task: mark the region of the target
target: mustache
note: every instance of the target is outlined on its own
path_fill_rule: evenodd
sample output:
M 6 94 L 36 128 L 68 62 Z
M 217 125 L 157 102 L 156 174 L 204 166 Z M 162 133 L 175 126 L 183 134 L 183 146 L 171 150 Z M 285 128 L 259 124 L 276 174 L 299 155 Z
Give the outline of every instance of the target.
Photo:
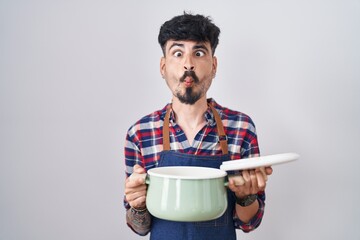
M 194 71 L 185 71 L 182 77 L 180 78 L 180 82 L 184 82 L 186 77 L 191 77 L 196 84 L 197 82 L 198 84 L 199 80 Z

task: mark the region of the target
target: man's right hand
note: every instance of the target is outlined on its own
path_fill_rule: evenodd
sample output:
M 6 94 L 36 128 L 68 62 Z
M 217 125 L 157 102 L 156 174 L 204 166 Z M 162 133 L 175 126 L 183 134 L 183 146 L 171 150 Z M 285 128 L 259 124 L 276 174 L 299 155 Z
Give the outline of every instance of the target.
M 145 183 L 145 178 L 140 175 L 140 176 L 133 177 L 135 176 L 129 177 L 127 178 L 125 182 L 125 193 L 126 199 L 130 205 L 132 207 L 139 210 L 142 209 L 146 208 L 146 197 L 147 187 Z M 135 165 L 133 169 L 133 172 L 138 174 L 143 174 L 147 171 L 139 165 Z

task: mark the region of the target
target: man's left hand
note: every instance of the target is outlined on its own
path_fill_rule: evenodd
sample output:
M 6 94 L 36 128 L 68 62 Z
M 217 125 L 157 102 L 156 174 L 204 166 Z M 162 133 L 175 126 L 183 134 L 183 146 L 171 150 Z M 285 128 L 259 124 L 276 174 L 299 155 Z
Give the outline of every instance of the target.
M 229 177 L 229 182 L 228 186 L 231 191 L 233 191 L 238 198 L 243 198 L 247 196 L 252 194 L 256 194 L 259 192 L 264 191 L 266 187 L 266 183 L 268 179 L 268 175 L 271 175 L 273 171 L 271 167 L 260 167 L 262 168 L 258 168 L 250 170 L 243 170 L 241 174 L 241 175 Z

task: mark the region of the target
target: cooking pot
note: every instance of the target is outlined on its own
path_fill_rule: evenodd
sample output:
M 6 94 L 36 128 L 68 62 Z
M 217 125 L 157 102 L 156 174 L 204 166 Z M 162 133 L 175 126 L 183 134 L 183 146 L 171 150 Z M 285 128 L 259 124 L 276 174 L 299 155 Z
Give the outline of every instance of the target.
M 291 161 L 298 159 L 299 155 L 294 153 L 281 154 L 223 162 L 219 169 L 204 167 L 182 166 L 160 167 L 148 170 L 146 174 L 139 174 L 133 173 L 129 178 L 145 177 L 145 182 L 148 186 L 146 200 L 146 205 L 149 212 L 155 217 L 167 220 L 188 222 L 191 221 L 205 221 L 215 219 L 223 215 L 227 208 L 228 203 L 227 198 L 227 171 L 249 169 L 260 167 L 270 166 Z M 243 178 L 239 175 L 230 177 L 242 184 Z

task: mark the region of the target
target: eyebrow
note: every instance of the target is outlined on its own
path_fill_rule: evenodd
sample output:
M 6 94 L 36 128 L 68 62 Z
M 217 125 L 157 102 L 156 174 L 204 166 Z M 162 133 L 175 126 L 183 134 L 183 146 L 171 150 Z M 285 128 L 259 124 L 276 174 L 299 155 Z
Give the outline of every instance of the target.
M 209 52 L 209 49 L 203 44 L 198 44 L 194 46 L 193 49 L 201 49 L 207 51 L 205 52 Z
M 207 52 L 209 52 L 208 48 L 203 44 L 202 43 L 198 43 L 200 44 L 196 44 L 195 47 L 194 45 L 192 49 L 194 50 L 198 49 L 202 49 L 206 51 Z M 175 42 L 169 47 L 168 51 L 170 51 L 173 47 L 177 47 L 184 48 L 184 44 Z
M 170 52 L 171 48 L 175 47 L 179 47 L 184 48 L 184 44 L 174 42 L 169 48 L 168 50 L 169 50 Z

